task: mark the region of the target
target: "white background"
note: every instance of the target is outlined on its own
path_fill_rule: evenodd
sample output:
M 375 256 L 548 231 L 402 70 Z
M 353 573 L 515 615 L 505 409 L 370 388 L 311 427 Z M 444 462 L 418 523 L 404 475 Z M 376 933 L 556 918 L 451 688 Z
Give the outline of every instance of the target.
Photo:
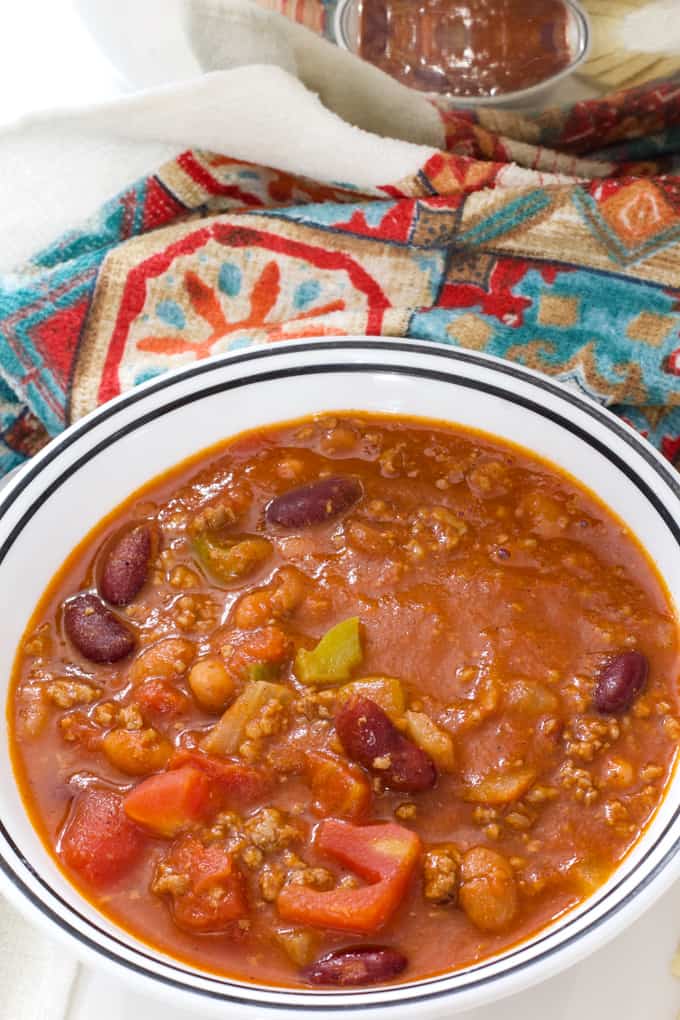
M 101 54 L 80 21 L 72 0 L 0 0 L 0 125 L 13 121 L 24 114 L 47 107 L 75 105 L 113 98 L 125 90 L 125 84 L 115 70 Z

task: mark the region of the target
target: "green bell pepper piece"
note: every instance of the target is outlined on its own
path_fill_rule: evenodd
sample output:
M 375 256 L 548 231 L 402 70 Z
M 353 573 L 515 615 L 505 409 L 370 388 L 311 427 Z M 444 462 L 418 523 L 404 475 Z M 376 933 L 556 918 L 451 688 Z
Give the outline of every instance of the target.
M 274 663 L 268 662 L 252 662 L 248 668 L 247 674 L 249 682 L 271 682 L 278 678 L 280 671 L 280 667 Z
M 255 536 L 224 536 L 209 532 L 203 532 L 194 539 L 194 550 L 199 560 L 208 573 L 223 583 L 231 583 L 251 573 L 270 556 L 272 549 L 271 543 L 266 539 Z
M 353 617 L 337 624 L 324 635 L 313 650 L 299 649 L 295 661 L 295 673 L 300 682 L 307 685 L 340 683 L 349 680 L 352 671 L 362 660 L 359 617 Z

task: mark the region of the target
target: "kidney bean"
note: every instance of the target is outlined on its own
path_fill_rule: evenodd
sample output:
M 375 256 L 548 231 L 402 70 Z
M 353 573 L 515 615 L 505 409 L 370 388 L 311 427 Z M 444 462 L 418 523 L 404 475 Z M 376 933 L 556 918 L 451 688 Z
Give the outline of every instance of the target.
M 107 548 L 99 581 L 99 590 L 104 599 L 113 605 L 120 606 L 128 605 L 140 591 L 147 579 L 152 551 L 152 533 L 148 524 L 139 524 L 130 529 L 125 529 L 114 536 Z
M 629 709 L 646 684 L 649 666 L 647 658 L 639 651 L 628 651 L 620 654 L 611 659 L 599 672 L 593 698 L 595 708 L 601 713 L 620 713 Z
M 346 702 L 338 711 L 335 720 L 337 734 L 348 756 L 382 778 L 386 786 L 393 789 L 414 792 L 430 788 L 435 784 L 437 776 L 436 768 L 431 758 L 397 729 L 383 709 L 369 698 L 355 697 Z
M 363 493 L 363 486 L 357 478 L 338 476 L 324 479 L 292 490 L 270 501 L 266 508 L 265 517 L 268 524 L 275 525 L 288 529 L 296 529 L 323 523 L 343 513 L 359 501 Z
M 342 986 L 352 986 L 385 983 L 399 974 L 406 968 L 408 962 L 405 955 L 393 948 L 374 946 L 354 946 L 330 952 L 303 970 L 302 975 L 311 984 Z
M 67 601 L 64 606 L 64 625 L 67 635 L 79 651 L 89 660 L 100 663 L 112 663 L 124 658 L 132 651 L 136 643 L 133 629 L 107 608 L 98 597 L 90 593 L 83 593 Z

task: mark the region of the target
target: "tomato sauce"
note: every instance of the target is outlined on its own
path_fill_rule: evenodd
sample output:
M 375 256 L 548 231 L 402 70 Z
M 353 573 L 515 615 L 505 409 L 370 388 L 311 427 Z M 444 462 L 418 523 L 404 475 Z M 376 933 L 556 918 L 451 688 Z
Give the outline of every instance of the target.
M 357 53 L 410 88 L 469 97 L 491 97 L 519 91 L 547 80 L 569 65 L 572 58 L 568 38 L 568 12 L 563 0 L 417 0 L 361 0 Z
M 433 421 L 344 412 L 245 433 L 180 465 L 136 493 L 100 524 L 70 556 L 38 605 L 19 649 L 7 708 L 17 781 L 34 825 L 68 877 L 98 909 L 144 942 L 205 970 L 260 983 L 323 987 L 408 981 L 470 965 L 526 939 L 583 901 L 604 882 L 639 838 L 663 796 L 676 758 L 678 738 L 678 623 L 664 586 L 634 536 L 588 491 L 547 463 L 489 436 Z

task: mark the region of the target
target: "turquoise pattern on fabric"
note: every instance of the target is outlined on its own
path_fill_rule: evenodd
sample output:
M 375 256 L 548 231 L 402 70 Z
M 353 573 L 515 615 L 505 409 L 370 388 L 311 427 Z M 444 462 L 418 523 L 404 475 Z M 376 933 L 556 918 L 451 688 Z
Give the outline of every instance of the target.
M 638 366 L 651 403 L 665 404 L 678 387 L 675 378 L 658 372 L 659 357 L 670 356 L 679 341 L 680 317 L 673 297 L 659 288 L 605 274 L 580 270 L 558 271 L 553 284 L 548 284 L 539 270 L 529 270 L 512 289 L 513 296 L 527 299 L 520 324 L 508 324 L 483 311 L 481 304 L 463 308 L 429 308 L 413 313 L 409 325 L 409 336 L 447 343 L 455 343 L 450 325 L 472 311 L 489 326 L 490 335 L 484 349 L 488 353 L 532 366 L 531 354 L 538 348 L 544 366 L 558 368 L 574 360 L 587 346 L 591 346 L 603 381 L 601 392 L 591 391 L 587 394 L 599 402 L 613 404 L 617 400 L 611 394 L 619 385 L 632 364 Z M 628 334 L 630 323 L 644 313 L 667 317 L 677 325 L 657 348 L 631 340 Z M 574 302 L 577 318 L 572 326 L 543 325 L 540 320 L 540 299 L 546 295 L 567 298 Z
M 80 255 L 63 265 L 23 278 L 12 274 L 0 275 L 0 321 L 3 325 L 0 335 L 0 362 L 4 373 L 19 381 L 19 398 L 26 401 L 52 435 L 58 434 L 65 426 L 64 406 L 68 396 L 66 388 L 49 367 L 44 354 L 36 344 L 36 331 L 61 312 L 67 313 L 77 302 L 90 299 L 94 291 L 98 268 L 104 254 L 99 251 Z
M 368 227 L 377 228 L 381 225 L 386 215 L 394 209 L 396 203 L 392 201 L 360 202 L 353 203 L 312 203 L 300 206 L 293 206 L 272 210 L 253 210 L 251 214 L 267 218 L 282 219 L 323 228 L 341 229 L 355 215 L 361 215 Z
M 220 269 L 218 279 L 218 285 L 220 290 L 229 297 L 236 297 L 240 292 L 242 284 L 242 276 L 240 268 L 234 264 L 225 262 Z
M 508 231 L 537 215 L 551 204 L 551 199 L 548 192 L 537 189 L 503 206 L 500 211 L 485 218 L 483 222 L 470 230 L 462 232 L 458 237 L 460 244 L 482 245 L 508 233 Z
M 294 294 L 293 301 L 294 307 L 299 310 L 303 310 L 313 303 L 319 296 L 321 292 L 321 286 L 317 280 L 309 280 L 303 282 L 297 286 Z
M 162 321 L 175 328 L 182 329 L 186 326 L 186 317 L 181 307 L 177 302 L 169 300 L 160 301 L 156 306 L 156 315 Z

